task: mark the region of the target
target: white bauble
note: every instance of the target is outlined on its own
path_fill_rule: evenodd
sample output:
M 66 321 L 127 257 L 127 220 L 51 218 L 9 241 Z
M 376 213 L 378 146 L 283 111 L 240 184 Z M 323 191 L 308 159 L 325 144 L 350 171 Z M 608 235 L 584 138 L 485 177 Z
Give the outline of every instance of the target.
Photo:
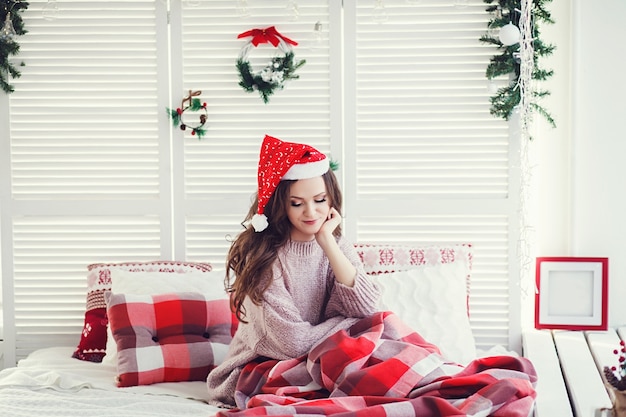
M 514 45 L 520 41 L 521 32 L 518 27 L 511 23 L 506 24 L 508 25 L 503 26 L 500 30 L 499 34 L 499 38 L 503 45 L 508 46 Z

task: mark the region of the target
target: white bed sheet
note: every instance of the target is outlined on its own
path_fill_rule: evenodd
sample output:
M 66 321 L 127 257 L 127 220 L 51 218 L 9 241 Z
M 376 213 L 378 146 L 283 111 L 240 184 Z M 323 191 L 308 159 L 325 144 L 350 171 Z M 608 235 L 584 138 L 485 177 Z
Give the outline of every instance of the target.
M 77 360 L 71 357 L 74 347 L 52 347 L 38 350 L 19 362 L 17 367 L 9 368 L 0 371 L 0 416 L 28 417 L 55 416 L 115 417 L 136 416 L 213 416 L 219 409 L 206 403 L 207 397 L 207 389 L 204 381 L 166 383 L 124 388 L 118 388 L 115 383 L 116 370 L 115 365 L 104 363 L 94 363 Z
M 124 388 L 118 388 L 115 383 L 116 369 L 115 365 L 110 363 L 94 363 L 77 360 L 71 357 L 74 347 L 52 347 L 38 350 L 19 362 L 18 366 L 0 371 L 0 417 L 49 417 L 53 416 L 72 417 L 131 417 L 214 416 L 220 409 L 206 403 L 208 392 L 204 381 L 166 383 Z M 487 351 L 479 351 L 479 356 L 489 356 L 495 354 L 517 354 L 508 352 L 502 347 L 496 347 Z

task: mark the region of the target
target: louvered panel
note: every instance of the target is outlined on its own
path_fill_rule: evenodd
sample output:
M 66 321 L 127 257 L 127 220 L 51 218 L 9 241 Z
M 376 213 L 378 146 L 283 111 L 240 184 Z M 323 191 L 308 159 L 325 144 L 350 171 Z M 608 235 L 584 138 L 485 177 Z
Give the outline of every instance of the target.
M 224 270 L 226 257 L 229 248 L 232 241 L 242 229 L 241 223 L 246 213 L 245 205 L 240 213 L 227 215 L 205 216 L 188 216 L 186 220 L 186 234 L 187 238 L 186 245 L 188 259 L 211 263 L 215 270 Z
M 148 260 L 170 257 L 172 243 L 165 239 L 170 234 L 171 194 L 169 134 L 167 117 L 164 111 L 168 88 L 167 48 L 157 47 L 158 42 L 167 40 L 165 3 L 152 0 L 126 1 L 58 1 L 58 12 L 52 17 L 43 13 L 49 2 L 34 0 L 23 14 L 27 34 L 20 37 L 21 77 L 14 80 L 15 92 L 8 96 L 10 144 L 3 158 L 2 192 L 3 303 L 12 313 L 4 316 L 6 357 L 10 363 L 34 349 L 45 346 L 76 344 L 80 336 L 85 306 L 86 267 L 89 263 Z
M 27 62 L 10 98 L 10 156 L 3 159 L 10 175 L 0 182 L 12 195 L 3 194 L 4 227 L 15 219 L 13 235 L 1 242 L 13 251 L 4 269 L 16 277 L 15 287 L 4 284 L 16 297 L 19 355 L 33 349 L 41 339 L 54 346 L 61 339 L 77 343 L 78 335 L 69 330 L 76 322 L 85 264 L 93 262 L 152 259 L 173 245 L 176 259 L 207 260 L 218 265 L 225 257 L 230 237 L 238 232 L 255 188 L 258 147 L 264 134 L 313 145 L 342 163 L 339 174 L 346 182 L 346 232 L 357 240 L 423 242 L 469 241 L 476 247 L 472 291 L 472 323 L 480 347 L 507 343 L 519 324 L 510 322 L 509 294 L 515 294 L 516 278 L 508 271 L 516 236 L 508 235 L 516 221 L 515 195 L 510 195 L 511 150 L 507 124 L 489 115 L 489 89 L 508 82 L 501 79 L 489 86 L 483 74 L 493 49 L 479 43 L 488 19 L 482 0 L 468 0 L 463 8 L 450 2 L 384 1 L 388 17 L 384 24 L 373 21 L 373 2 L 346 0 L 343 15 L 338 2 L 299 0 L 297 20 L 283 1 L 248 1 L 250 17 L 243 17 L 232 0 L 168 2 L 173 9 L 169 26 L 164 19 L 165 1 L 63 1 L 54 21 L 41 18 L 45 0 L 34 0 L 24 15 L 29 34 L 20 38 L 20 58 Z M 246 93 L 239 87 L 235 64 L 243 41 L 236 34 L 252 28 L 272 25 L 301 44 L 294 49 L 297 59 L 306 59 L 298 80 L 291 81 L 265 105 L 257 94 Z M 201 140 L 175 128 L 170 152 L 166 106 L 178 106 L 188 90 L 202 90 L 201 99 L 208 103 L 207 135 Z M 66 315 L 53 304 L 48 305 L 56 321 L 46 329 L 37 329 L 39 299 L 45 296 L 64 301 Z M 272 51 L 266 45 L 250 53 L 255 68 L 269 59 Z M 168 29 L 171 36 L 172 59 L 163 59 Z M 44 213 L 50 206 L 58 216 L 36 217 L 23 214 Z M 79 212 L 62 226 L 54 223 L 66 214 Z M 345 19 L 347 32 L 329 24 Z M 340 39 L 345 41 L 342 60 L 338 60 Z M 166 105 L 163 95 L 171 89 L 173 98 Z M 339 76 L 339 62 L 346 62 L 342 80 Z M 324 29 L 317 34 L 313 29 L 318 20 Z M 96 211 L 85 200 L 103 204 Z
M 188 133 L 177 132 L 177 136 L 184 140 L 184 181 L 186 198 L 197 199 L 202 198 L 221 199 L 225 194 L 237 198 L 245 198 L 255 191 L 259 146 L 266 133 L 285 140 L 308 143 L 326 152 L 330 147 L 330 77 L 328 51 L 328 2 L 305 0 L 297 2 L 299 14 L 296 20 L 282 2 L 249 2 L 249 11 L 253 18 L 243 19 L 238 12 L 236 2 L 223 0 L 199 3 L 196 8 L 181 4 L 181 22 L 182 96 L 189 90 L 202 91 L 201 99 L 207 103 L 207 135 L 200 142 Z M 285 87 L 270 97 L 269 103 L 264 104 L 258 94 L 245 92 L 238 84 L 239 78 L 235 65 L 241 49 L 250 38 L 237 39 L 237 35 L 253 28 L 263 28 L 274 25 L 280 33 L 299 43 L 293 49 L 296 60 L 306 59 L 306 64 L 297 70 L 300 79 L 285 82 Z M 249 53 L 248 58 L 255 72 L 264 67 L 272 56 L 282 54 L 279 50 L 268 44 L 261 44 Z M 324 28 L 319 48 L 311 49 L 314 33 L 314 25 L 319 20 Z M 213 211 L 219 212 L 219 207 L 212 207 Z
M 28 329 L 24 328 L 20 329 L 20 333 L 16 339 L 15 359 L 19 360 L 24 358 L 34 351 L 40 349 L 47 347 L 68 346 L 74 346 L 78 344 L 82 325 L 78 327 L 78 333 L 63 333 L 62 329 L 47 328 L 43 333 L 40 328 Z
M 158 117 L 163 111 L 158 105 L 157 25 L 155 1 L 113 1 L 58 1 L 59 9 L 54 19 L 43 19 L 42 10 L 46 5 L 46 1 L 32 1 L 23 16 L 29 33 L 20 38 L 20 58 L 27 64 L 22 70 L 22 77 L 14 81 L 15 91 L 10 97 L 11 119 L 11 168 L 13 197 L 17 199 L 110 198 L 122 194 L 145 199 L 158 197 L 160 184 L 159 169 L 160 159 Z
M 348 64 L 347 72 L 356 74 L 355 81 L 348 81 L 348 91 L 354 90 L 354 100 L 347 94 L 347 128 L 355 132 L 354 141 L 347 137 L 347 147 L 354 152 L 355 160 L 347 162 L 357 175 L 349 183 L 347 225 L 354 227 L 359 240 L 416 242 L 425 244 L 441 242 L 468 242 L 474 246 L 474 258 L 470 303 L 472 328 L 480 349 L 499 344 L 509 346 L 511 332 L 519 328 L 519 323 L 511 323 L 511 288 L 515 283 L 509 267 L 516 260 L 510 259 L 513 242 L 510 233 L 515 201 L 510 199 L 512 162 L 507 123 L 490 115 L 489 89 L 503 85 L 507 80 L 495 80 L 490 87 L 484 72 L 494 50 L 477 41 L 485 31 L 488 20 L 484 3 L 478 0 L 465 1 L 463 7 L 452 2 L 409 2 L 397 0 L 388 0 L 384 3 L 386 20 L 377 21 L 374 4 L 348 1 L 346 13 L 348 31 L 353 25 L 355 34 L 347 33 Z
M 92 263 L 155 260 L 161 257 L 160 224 L 158 216 L 113 217 L 99 216 L 18 216 L 13 219 L 14 320 L 16 335 L 16 351 L 19 359 L 36 348 L 48 346 L 77 344 L 82 327 L 85 310 L 87 281 L 87 266 Z
M 375 23 L 372 5 L 356 2 L 355 10 L 356 120 L 357 141 L 356 146 L 357 196 L 383 195 L 389 198 L 401 197 L 408 190 L 416 196 L 435 197 L 506 198 L 508 189 L 509 154 L 507 125 L 489 114 L 489 94 L 484 73 L 492 51 L 476 40 L 485 32 L 487 18 L 482 1 L 469 1 L 463 8 L 448 2 L 433 2 L 418 4 L 396 1 L 385 1 L 387 20 L 382 23 Z
M 475 339 L 479 348 L 486 349 L 496 344 L 506 346 L 509 342 L 509 298 L 508 222 L 505 216 L 483 216 L 470 214 L 460 215 L 421 215 L 388 217 L 360 215 L 357 226 L 359 242 L 399 242 L 423 244 L 468 243 L 472 244 L 473 258 L 470 294 L 470 320 Z
M 261 136 L 258 140 L 238 140 L 233 138 L 230 143 L 223 143 L 207 145 L 202 142 L 194 142 L 186 144 L 185 163 L 186 194 L 189 198 L 210 198 L 221 199 L 228 195 L 235 195 L 234 197 L 248 197 L 256 191 L 257 181 L 257 169 Z M 313 146 L 325 153 L 329 153 L 328 135 L 324 135 L 326 142 L 300 140 Z M 276 135 L 285 140 L 298 141 L 300 139 L 282 135 Z

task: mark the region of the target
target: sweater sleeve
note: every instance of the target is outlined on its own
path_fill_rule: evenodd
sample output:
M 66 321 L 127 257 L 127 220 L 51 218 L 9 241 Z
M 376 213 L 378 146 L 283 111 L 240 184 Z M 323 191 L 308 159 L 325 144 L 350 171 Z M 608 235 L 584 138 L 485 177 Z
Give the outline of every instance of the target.
M 318 324 L 313 324 L 303 319 L 294 303 L 293 299 L 283 284 L 282 279 L 275 279 L 264 294 L 264 301 L 259 307 L 251 303 L 245 305 L 249 312 L 248 317 L 254 320 L 252 324 L 256 329 L 256 333 L 261 336 L 255 350 L 259 356 L 265 356 L 277 359 L 289 359 L 301 356 L 309 352 L 314 345 L 337 331 L 348 328 L 358 320 L 337 315 Z
M 363 265 L 353 245 L 343 238 L 339 239 L 338 243 L 342 251 L 357 270 L 354 286 L 349 287 L 335 281 L 334 274 L 330 271 L 332 282 L 330 297 L 325 313 L 325 317 L 328 318 L 340 315 L 346 317 L 351 317 L 360 318 L 368 316 L 379 310 L 380 288 L 365 274 Z

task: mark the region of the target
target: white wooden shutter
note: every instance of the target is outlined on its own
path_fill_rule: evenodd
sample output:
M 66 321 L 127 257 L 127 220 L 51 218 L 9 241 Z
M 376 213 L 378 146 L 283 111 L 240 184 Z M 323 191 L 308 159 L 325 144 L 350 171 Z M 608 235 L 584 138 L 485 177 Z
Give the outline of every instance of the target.
M 265 134 L 312 144 L 342 163 L 339 176 L 345 180 L 346 230 L 350 239 L 362 241 L 473 242 L 475 250 L 471 305 L 472 323 L 480 347 L 500 343 L 515 347 L 519 306 L 515 261 L 517 230 L 517 145 L 509 140 L 508 125 L 489 116 L 484 69 L 493 50 L 477 42 L 488 20 L 482 2 L 413 2 L 385 0 L 387 21 L 381 24 L 372 21 L 374 1 L 346 1 L 345 10 L 338 1 L 297 0 L 297 20 L 286 2 L 248 0 L 250 17 L 240 15 L 235 1 L 170 2 L 171 60 L 168 55 L 167 1 L 60 1 L 55 20 L 43 19 L 44 0 L 32 1 L 24 16 L 29 34 L 20 38 L 23 77 L 15 81 L 16 92 L 0 99 L 11 115 L 1 114 L 0 132 L 11 141 L 0 141 L 0 231 L 2 235 L 3 310 L 16 313 L 4 316 L 7 364 L 41 345 L 76 344 L 81 327 L 87 263 L 164 258 L 210 261 L 220 268 L 231 238 L 238 232 L 255 188 L 258 147 Z M 257 95 L 244 92 L 239 86 L 234 63 L 245 40 L 236 38 L 242 31 L 271 25 L 301 44 L 293 49 L 297 58 L 308 60 L 295 79 L 264 104 Z M 189 90 L 201 90 L 208 107 L 207 136 L 201 140 L 172 128 L 165 109 L 177 106 Z M 250 53 L 256 61 L 270 58 L 272 50 L 266 46 Z
M 19 38 L 21 49 L 18 59 L 25 62 L 21 78 L 14 80 L 15 90 L 7 99 L 10 111 L 9 145 L 3 144 L 2 161 L 2 208 L 3 287 L 6 363 L 11 363 L 38 347 L 53 345 L 76 345 L 79 340 L 85 306 L 87 264 L 98 262 L 171 258 L 171 183 L 169 175 L 169 124 L 164 109 L 167 104 L 167 29 L 165 4 L 159 1 L 69 1 L 60 1 L 53 19 L 46 19 L 43 13 L 47 1 L 29 1 L 29 9 L 22 14 L 28 34 Z
M 173 2 L 172 7 L 172 106 L 180 105 L 181 101 L 190 91 L 202 91 L 201 99 L 208 105 L 207 135 L 201 139 L 179 130 L 174 132 L 174 179 L 175 189 L 174 210 L 177 257 L 212 262 L 218 268 L 222 267 L 231 238 L 241 231 L 241 225 L 255 192 L 259 148 L 265 134 L 289 141 L 308 143 L 325 152 L 332 152 L 334 158 L 341 158 L 341 111 L 331 112 L 331 87 L 340 80 L 340 59 L 330 60 L 329 26 L 334 22 L 330 17 L 331 11 L 340 17 L 340 3 L 314 0 L 297 0 L 298 18 L 285 2 L 248 0 L 249 16 L 243 16 L 238 8 L 238 2 L 227 0 L 213 0 L 204 2 Z M 299 79 L 288 81 L 283 90 L 276 92 L 265 105 L 258 94 L 245 92 L 238 84 L 239 80 L 235 64 L 241 49 L 250 38 L 237 39 L 240 33 L 256 28 L 265 28 L 273 25 L 281 34 L 299 43 L 293 49 L 296 60 L 306 59 L 306 63 L 297 72 Z M 250 52 L 249 59 L 255 70 L 260 70 L 279 50 L 267 44 L 262 44 Z M 315 32 L 316 22 L 321 24 L 322 31 Z M 341 51 L 335 49 L 337 59 Z M 331 28 L 339 33 L 340 27 Z
M 347 232 L 357 241 L 456 242 L 473 243 L 475 253 L 473 267 L 470 303 L 472 327 L 479 347 L 485 348 L 498 344 L 514 348 L 519 338 L 519 320 L 515 317 L 518 300 L 515 271 L 510 268 L 516 262 L 517 196 L 512 191 L 515 187 L 514 159 L 515 145 L 510 143 L 508 123 L 490 116 L 485 68 L 495 49 L 482 45 L 478 40 L 485 30 L 488 19 L 484 3 L 478 0 L 464 2 L 383 0 L 385 20 L 381 21 L 374 1 L 347 0 L 345 4 L 346 28 L 345 34 L 346 74 L 357 74 L 346 78 L 346 156 L 346 168 Z

